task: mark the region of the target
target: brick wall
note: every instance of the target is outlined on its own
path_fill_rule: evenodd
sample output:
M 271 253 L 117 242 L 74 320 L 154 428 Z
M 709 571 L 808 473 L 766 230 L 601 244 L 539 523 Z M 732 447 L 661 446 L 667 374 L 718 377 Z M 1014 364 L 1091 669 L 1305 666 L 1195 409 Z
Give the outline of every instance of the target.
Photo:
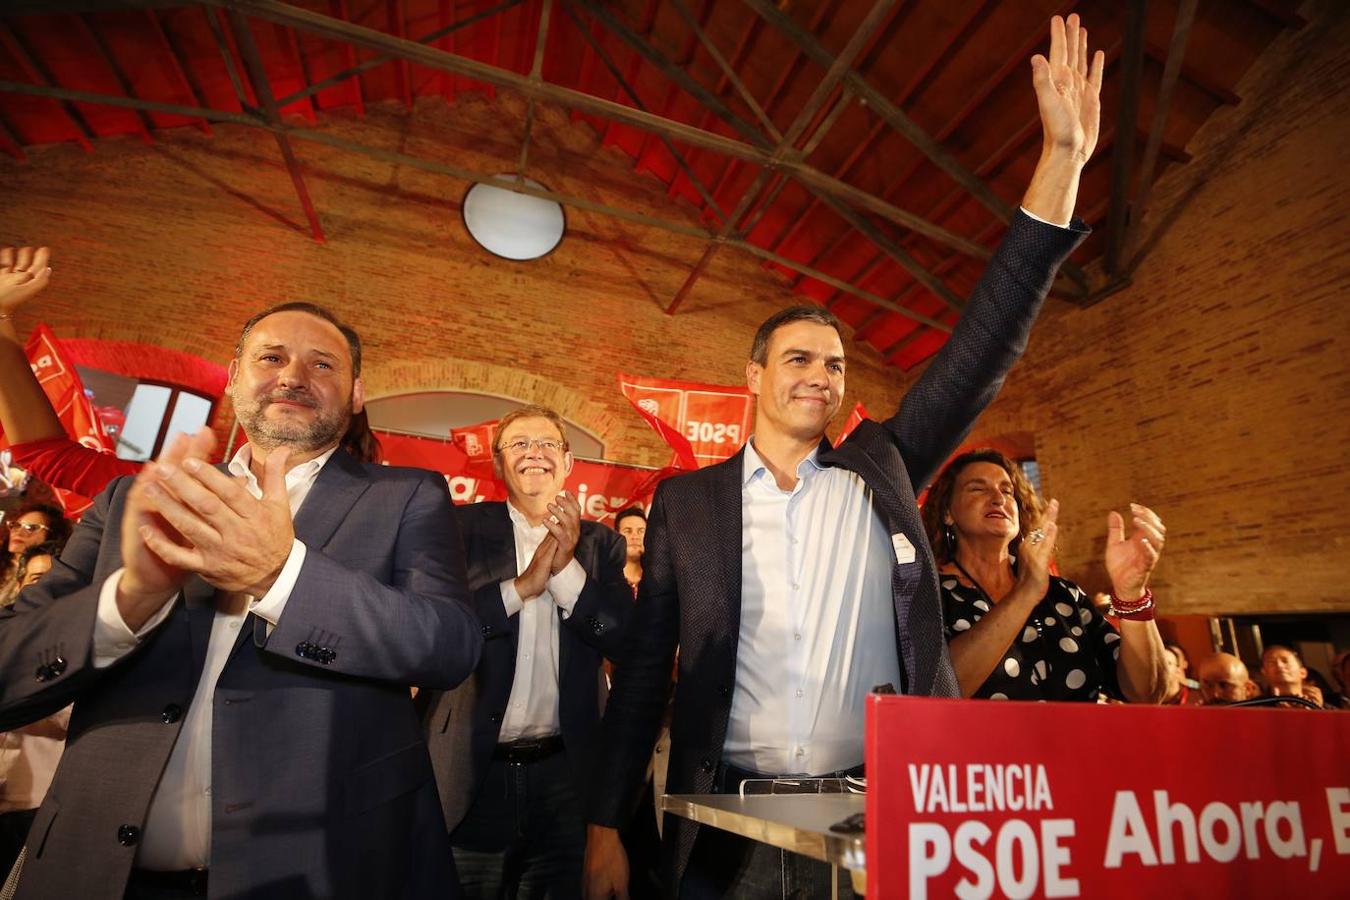
M 567 238 L 549 257 L 526 263 L 504 261 L 481 250 L 464 231 L 459 205 L 468 183 L 312 144 L 296 143 L 328 242 L 313 242 L 272 137 L 264 132 L 226 126 L 207 137 L 189 128 L 160 133 L 151 147 L 133 138 L 103 140 L 88 156 L 72 146 L 39 147 L 26 165 L 0 159 L 7 208 L 0 241 L 52 244 L 55 277 L 39 312 L 59 334 L 150 342 L 223 362 L 229 359 L 239 326 L 253 311 L 276 302 L 304 298 L 330 306 L 357 326 L 368 344 L 366 374 L 369 396 L 432 389 L 472 390 L 550 404 L 606 441 L 610 457 L 634 464 L 665 464 L 670 453 L 617 393 L 616 371 L 741 385 L 753 330 L 771 311 L 799 300 L 753 260 L 729 249 L 720 253 L 675 317 L 663 311 L 702 252 L 701 241 L 569 208 Z M 333 113 L 320 126 L 341 137 L 478 171 L 505 172 L 515 168 L 524 104 L 462 93 L 453 108 L 438 99 L 424 100 L 410 117 L 399 106 L 372 108 L 366 120 Z M 533 135 L 529 174 L 554 190 L 676 221 L 693 222 L 693 209 L 668 199 L 658 181 L 634 175 L 627 158 L 559 110 L 541 107 Z M 875 351 L 851 351 L 849 396 L 876 410 L 891 409 L 901 372 L 883 367 Z
M 1188 146 L 1195 162 L 1159 182 L 1141 233 L 1161 234 L 1126 289 L 1083 311 L 1052 300 L 1036 330 L 1028 353 L 978 427 L 983 437 L 1027 429 L 1034 433 L 1047 492 L 1063 501 L 1062 564 L 1069 576 L 1100 589 L 1106 584 L 1101 564 L 1106 510 L 1136 500 L 1157 508 L 1170 529 L 1157 583 L 1164 612 L 1191 613 L 1349 610 L 1347 504 L 1350 500 L 1350 161 L 1350 19 L 1344 4 L 1330 0 L 1304 8 L 1312 22 L 1273 45 L 1239 86 L 1240 105 L 1220 112 Z

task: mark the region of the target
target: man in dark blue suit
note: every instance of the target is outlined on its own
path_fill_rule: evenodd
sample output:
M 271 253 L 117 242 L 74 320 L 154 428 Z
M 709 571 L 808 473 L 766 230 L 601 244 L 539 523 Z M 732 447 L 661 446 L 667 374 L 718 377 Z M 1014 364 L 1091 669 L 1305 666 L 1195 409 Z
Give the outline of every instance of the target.
M 229 370 L 229 395 L 248 441 L 224 468 L 205 463 L 215 441 L 208 430 L 176 440 L 157 462 L 108 486 L 85 515 L 56 566 L 0 615 L 0 730 L 33 721 L 74 702 L 65 754 L 30 832 L 19 898 L 228 897 L 452 897 L 456 881 L 430 762 L 408 685 L 453 688 L 476 666 L 483 639 L 468 600 L 461 544 L 444 479 L 427 471 L 358 464 L 337 445 L 363 400 L 360 339 L 327 311 L 308 304 L 287 304 L 258 315 L 246 325 Z
M 474 675 L 454 691 L 432 695 L 425 725 L 463 890 L 471 897 L 579 896 L 585 833 L 582 803 L 598 730 L 603 683 L 602 660 L 618 651 L 634 600 L 624 576 L 625 542 L 614 530 L 582 518 L 577 500 L 562 488 L 573 463 L 562 418 L 546 407 L 526 406 L 501 418 L 494 440 L 494 466 L 508 493 L 507 501 L 458 507 L 474 606 L 483 624 L 484 652 Z
M 596 771 L 603 774 L 588 798 L 587 896 L 626 896 L 627 869 L 617 831 L 637 801 L 669 688 L 672 656 L 680 648 L 667 787 L 672 794 L 734 792 L 744 780 L 779 777 L 838 779 L 862 771 L 864 699 L 873 687 L 888 683 L 908 695 L 960 696 L 943 637 L 938 581 L 914 498 L 967 433 L 1021 352 L 1057 268 L 1087 232 L 1072 215 L 1080 173 L 1097 139 L 1102 56 L 1088 65 L 1086 32 L 1075 17 L 1053 20 L 1050 58 L 1034 57 L 1033 75 L 1045 136 L 1042 159 L 1026 195 L 949 340 L 886 422 L 865 422 L 837 449 L 824 436 L 844 397 L 845 357 L 839 320 L 818 306 L 786 309 L 764 322 L 755 338 L 745 373 L 757 401 L 754 434 L 741 453 L 724 463 L 666 481 L 658 489 L 649 519 L 643 577 L 627 648 L 617 663 Z M 664 829 L 667 887 L 682 898 L 828 896 L 833 885 L 827 865 L 669 816 Z

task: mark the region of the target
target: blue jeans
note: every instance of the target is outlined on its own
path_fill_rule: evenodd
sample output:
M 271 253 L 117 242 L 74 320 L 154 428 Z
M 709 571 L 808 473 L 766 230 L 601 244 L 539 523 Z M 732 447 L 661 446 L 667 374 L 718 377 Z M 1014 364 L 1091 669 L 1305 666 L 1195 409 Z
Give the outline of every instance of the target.
M 494 760 L 466 817 L 451 835 L 455 862 L 464 897 L 497 900 L 504 898 L 580 898 L 585 840 L 585 822 L 565 753 L 559 752 L 543 760 L 522 764 Z

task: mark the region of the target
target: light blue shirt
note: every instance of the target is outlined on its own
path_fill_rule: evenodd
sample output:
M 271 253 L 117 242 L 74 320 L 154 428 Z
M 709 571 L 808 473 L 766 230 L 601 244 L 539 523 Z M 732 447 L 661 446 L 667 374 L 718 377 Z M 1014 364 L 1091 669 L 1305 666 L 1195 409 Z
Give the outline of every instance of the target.
M 815 450 L 797 466 L 798 482 L 790 492 L 781 490 L 750 441 L 745 447 L 742 492 L 742 591 L 735 687 L 722 759 L 733 765 L 767 774 L 820 775 L 853 767 L 863 763 L 865 698 L 875 685 L 901 683 L 892 592 L 892 567 L 897 561 L 891 537 L 873 506 L 872 493 L 860 476 L 843 468 L 819 466 Z

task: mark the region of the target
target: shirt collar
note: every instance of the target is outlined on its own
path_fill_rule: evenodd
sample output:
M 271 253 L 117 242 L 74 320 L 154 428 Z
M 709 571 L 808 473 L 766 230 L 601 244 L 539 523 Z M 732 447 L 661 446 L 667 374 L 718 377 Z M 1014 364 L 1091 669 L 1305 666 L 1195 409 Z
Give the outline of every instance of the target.
M 290 469 L 286 475 L 286 487 L 289 493 L 296 485 L 303 483 L 313 483 L 321 470 L 337 449 L 337 444 L 317 457 Z M 260 493 L 261 488 L 251 468 L 252 452 L 251 443 L 245 442 L 229 462 L 227 467 L 230 474 L 245 477 L 250 491 Z
M 767 467 L 762 458 L 755 449 L 752 436 L 746 443 L 743 459 L 742 480 L 743 486 L 747 486 L 757 478 L 768 474 Z M 821 471 L 825 468 L 818 462 L 819 446 L 817 446 L 798 464 L 797 471 L 798 478 L 803 478 L 816 471 Z
M 506 504 L 509 517 L 515 526 L 526 531 L 539 530 L 545 529 L 545 525 L 532 526 L 523 512 L 519 510 L 507 499 Z

